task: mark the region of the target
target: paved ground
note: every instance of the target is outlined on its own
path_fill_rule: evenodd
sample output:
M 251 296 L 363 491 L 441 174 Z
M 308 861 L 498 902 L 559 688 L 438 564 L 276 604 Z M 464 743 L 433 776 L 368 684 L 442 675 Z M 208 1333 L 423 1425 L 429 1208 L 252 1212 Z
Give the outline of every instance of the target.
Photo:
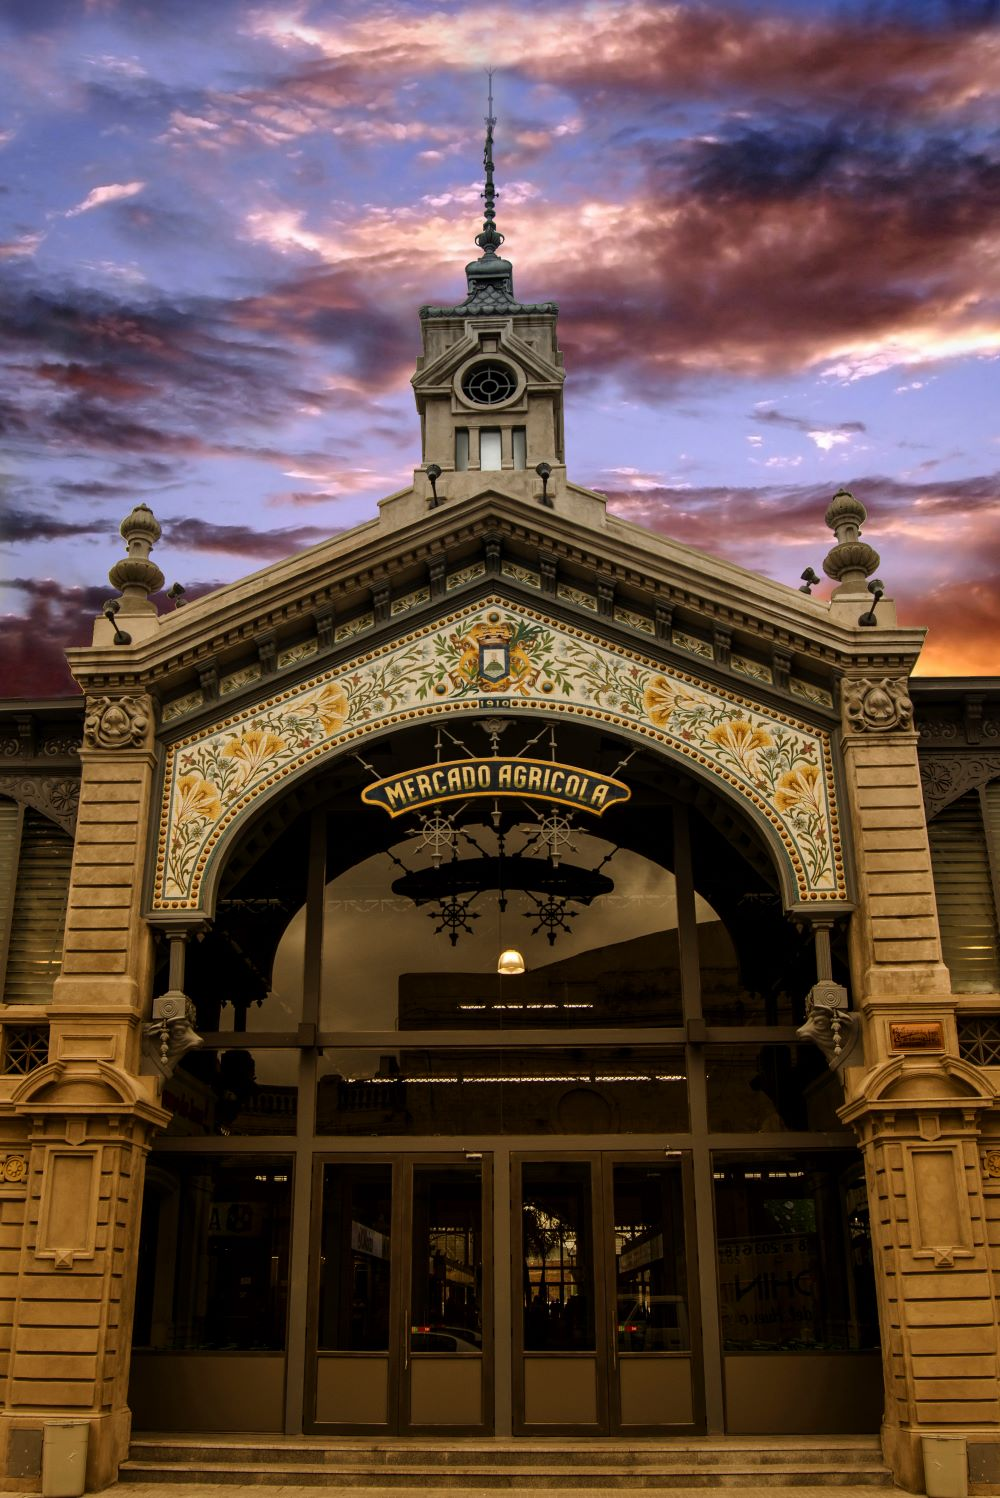
M 534 1489 L 454 1488 L 427 1490 L 416 1487 L 336 1489 L 328 1486 L 320 1487 L 255 1484 L 251 1485 L 128 1483 L 114 1485 L 103 1492 L 111 1498 L 331 1498 L 337 1491 L 354 1493 L 355 1498 L 425 1498 L 430 1490 L 439 1498 L 500 1498 L 506 1493 L 513 1498 L 567 1498 L 568 1494 L 578 1495 L 581 1490 L 571 1487 Z M 775 1498 L 776 1493 L 788 1494 L 788 1498 L 885 1498 L 894 1491 L 883 1487 L 827 1485 L 789 1488 L 732 1486 L 660 1489 L 664 1498 Z M 600 1498 L 601 1489 L 586 1489 L 587 1498 Z M 623 1489 L 607 1489 L 622 1498 Z M 5 1490 L 0 1490 L 0 1498 L 12 1498 Z
M 426 1498 L 432 1491 L 436 1498 L 547 1498 L 580 1498 L 581 1490 L 572 1486 L 504 1489 L 476 1487 L 436 1489 L 390 1487 L 338 1488 L 327 1486 L 305 1486 L 281 1484 L 149 1483 L 117 1483 L 102 1492 L 110 1498 L 332 1498 L 337 1492 L 354 1494 L 354 1498 Z M 663 1498 L 775 1498 L 779 1494 L 786 1494 L 788 1498 L 886 1498 L 894 1492 L 902 1498 L 901 1490 L 860 1484 L 827 1486 L 798 1486 L 786 1488 L 763 1485 L 759 1486 L 675 1487 L 658 1489 Z M 626 1491 L 620 1488 L 587 1488 L 585 1498 L 600 1498 L 605 1491 L 623 1498 Z M 25 1498 L 23 1493 L 15 1495 L 0 1488 L 0 1498 Z

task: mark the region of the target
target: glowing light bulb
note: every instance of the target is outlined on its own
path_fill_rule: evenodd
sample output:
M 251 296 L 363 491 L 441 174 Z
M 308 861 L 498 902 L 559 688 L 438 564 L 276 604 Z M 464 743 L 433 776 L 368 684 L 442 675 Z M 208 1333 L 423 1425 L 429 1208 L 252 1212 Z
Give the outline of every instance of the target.
M 497 966 L 497 973 L 507 976 L 524 974 L 525 964 L 522 954 L 515 949 L 506 949 L 500 953 Z

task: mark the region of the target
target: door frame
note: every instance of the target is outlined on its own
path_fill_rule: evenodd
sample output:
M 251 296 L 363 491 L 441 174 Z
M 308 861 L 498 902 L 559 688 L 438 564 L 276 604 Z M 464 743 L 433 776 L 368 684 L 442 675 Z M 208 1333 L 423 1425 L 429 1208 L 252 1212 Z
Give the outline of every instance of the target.
M 510 1151 L 511 1185 L 511 1246 L 512 1430 L 516 1436 L 582 1436 L 684 1435 L 704 1433 L 706 1427 L 703 1348 L 694 1197 L 694 1164 L 692 1150 L 571 1149 L 560 1151 L 518 1148 Z M 528 1425 L 525 1420 L 525 1365 L 532 1355 L 524 1349 L 523 1296 L 518 1289 L 522 1282 L 521 1227 L 523 1204 L 521 1167 L 526 1163 L 558 1163 L 563 1161 L 588 1163 L 591 1171 L 591 1229 L 593 1238 L 596 1377 L 597 1381 L 596 1422 L 591 1424 Z M 613 1169 L 616 1164 L 662 1163 L 674 1159 L 681 1176 L 683 1233 L 690 1340 L 688 1357 L 692 1387 L 692 1422 L 622 1426 L 616 1318 L 614 1251 Z M 570 1359 L 589 1358 L 592 1354 L 567 1352 L 550 1356 Z
M 388 1150 L 343 1153 L 324 1151 L 314 1154 L 309 1235 L 309 1265 L 306 1297 L 309 1329 L 304 1376 L 304 1432 L 319 1435 L 464 1435 L 472 1437 L 493 1434 L 495 1416 L 494 1365 L 494 1275 L 489 1271 L 493 1263 L 493 1151 L 419 1150 Z M 410 1353 L 408 1314 L 412 1303 L 412 1244 L 414 1168 L 421 1165 L 468 1167 L 479 1165 L 481 1188 L 483 1263 L 482 1286 L 482 1353 L 480 1357 L 483 1420 L 478 1426 L 441 1424 L 417 1425 L 410 1422 L 410 1381 L 407 1377 L 411 1361 L 440 1355 Z M 327 1165 L 388 1165 L 391 1170 L 389 1345 L 387 1352 L 387 1418 L 384 1426 L 317 1420 L 316 1409 L 320 1350 L 318 1345 L 321 1253 L 322 1249 L 324 1174 Z M 365 1360 L 382 1354 L 344 1351 L 343 1357 Z

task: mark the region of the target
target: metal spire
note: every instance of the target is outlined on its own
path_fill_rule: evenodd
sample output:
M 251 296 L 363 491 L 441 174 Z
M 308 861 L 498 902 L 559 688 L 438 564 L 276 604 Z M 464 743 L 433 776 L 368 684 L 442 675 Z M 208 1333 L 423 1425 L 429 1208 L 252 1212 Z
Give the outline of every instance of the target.
M 496 252 L 504 241 L 504 235 L 497 230 L 495 224 L 495 204 L 497 195 L 494 184 L 493 135 L 496 119 L 493 113 L 493 92 L 492 88 L 493 70 L 487 71 L 488 81 L 488 114 L 485 118 L 486 130 L 484 153 L 485 189 L 482 194 L 485 204 L 483 231 L 476 236 L 475 243 L 484 251 L 483 259 L 496 258 Z

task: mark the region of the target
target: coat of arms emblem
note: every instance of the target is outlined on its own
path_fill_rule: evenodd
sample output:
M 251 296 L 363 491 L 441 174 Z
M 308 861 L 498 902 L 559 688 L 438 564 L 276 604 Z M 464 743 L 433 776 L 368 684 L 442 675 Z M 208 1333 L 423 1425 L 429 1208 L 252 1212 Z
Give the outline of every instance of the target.
M 542 670 L 532 662 L 529 651 L 529 632 L 491 612 L 485 622 L 473 625 L 464 636 L 452 635 L 451 643 L 458 653 L 458 666 L 448 672 L 453 688 L 460 693 L 481 693 L 493 695 L 514 690 L 524 695 L 530 693 L 538 681 Z
M 492 630 L 480 637 L 478 649 L 478 665 L 479 677 L 493 687 L 510 676 L 510 637 L 513 632 L 509 626 L 503 626 Z

